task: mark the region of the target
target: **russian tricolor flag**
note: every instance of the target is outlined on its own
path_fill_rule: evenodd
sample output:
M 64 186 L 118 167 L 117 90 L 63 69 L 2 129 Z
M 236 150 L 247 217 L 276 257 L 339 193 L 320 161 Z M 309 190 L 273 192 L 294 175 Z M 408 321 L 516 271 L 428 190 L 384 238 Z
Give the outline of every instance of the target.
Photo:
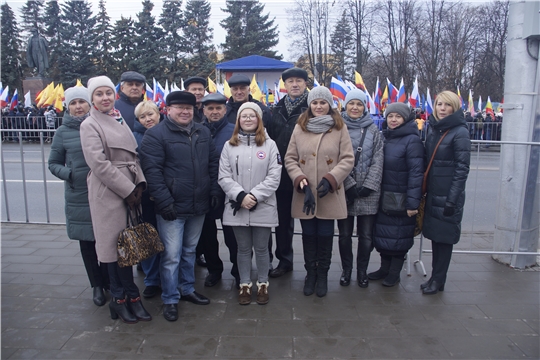
M 428 116 L 432 114 L 433 112 L 433 105 L 432 100 L 430 94 L 429 88 L 427 88 L 426 103 L 426 112 Z
M 334 77 L 331 78 L 330 90 L 333 95 L 334 96 L 344 101 L 346 96 L 348 87 L 345 84 L 345 83 L 339 80 Z
M 13 96 L 11 100 L 10 110 L 13 110 L 16 106 L 17 108 L 18 102 L 18 89 L 16 89 Z

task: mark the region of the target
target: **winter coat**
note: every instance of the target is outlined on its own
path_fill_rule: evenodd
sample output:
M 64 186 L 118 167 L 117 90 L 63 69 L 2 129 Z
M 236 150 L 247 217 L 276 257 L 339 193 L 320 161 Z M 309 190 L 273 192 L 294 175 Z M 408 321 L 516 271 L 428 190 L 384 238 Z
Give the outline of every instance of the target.
M 94 241 L 94 235 L 88 197 L 87 175 L 90 170 L 85 160 L 83 153 L 81 144 L 80 129 L 81 122 L 75 120 L 66 112 L 63 118 L 63 125 L 58 128 L 52 142 L 48 163 L 49 170 L 54 175 L 64 181 L 65 208 L 67 233 L 69 238 L 76 240 Z
M 257 146 L 253 136 L 239 135 L 240 145 L 232 146 L 228 141 L 224 146 L 221 156 L 219 174 L 219 184 L 225 193 L 225 210 L 223 216 L 223 224 L 231 226 L 244 226 L 273 227 L 278 226 L 277 206 L 275 192 L 279 185 L 282 165 L 276 143 L 266 135 L 266 141 L 261 146 Z M 234 215 L 228 200 L 236 201 L 237 197 L 243 191 L 248 194 L 250 193 L 258 200 L 255 209 L 249 210 L 242 208 Z
M 282 159 L 284 159 L 289 145 L 290 139 L 295 128 L 298 118 L 307 108 L 307 99 L 302 103 L 298 105 L 290 115 L 288 113 L 285 104 L 285 98 L 282 98 L 274 108 L 271 121 L 266 126 L 267 131 L 271 139 L 275 141 Z M 282 169 L 281 182 L 278 191 L 293 191 L 293 186 L 285 166 Z
M 87 179 L 89 202 L 96 242 L 96 252 L 100 262 L 109 263 L 117 261 L 117 240 L 120 233 L 126 227 L 127 211 L 127 206 L 124 200 L 132 193 L 136 185 L 141 184 L 146 188 L 146 182 L 136 153 L 137 143 L 128 125 L 124 122 L 120 123 L 114 118 L 97 110 L 92 106 L 90 111 L 90 115 L 81 125 L 81 143 L 85 159 L 90 169 Z
M 345 124 L 341 130 L 333 128 L 326 132 L 318 134 L 303 130 L 300 126 L 296 125 L 291 137 L 285 159 L 285 166 L 294 186 L 291 217 L 302 219 L 310 219 L 315 217 L 321 219 L 343 219 L 347 217 L 347 208 L 343 183 L 344 179 L 349 175 L 354 165 L 354 155 L 349 134 Z M 315 214 L 306 215 L 303 211 L 304 194 L 299 186 L 300 180 L 306 178 L 315 198 Z M 321 198 L 318 197 L 316 188 L 324 176 L 332 186 L 332 190 L 325 196 Z
M 425 147 L 426 159 L 429 161 L 441 136 L 448 130 L 449 131 L 438 148 L 427 179 L 427 194 L 423 228 L 423 235 L 433 241 L 448 244 L 455 244 L 459 241 L 461 233 L 461 224 L 465 199 L 465 187 L 469 171 L 471 146 L 469 134 L 462 110 L 437 121 L 431 116 L 430 121 L 432 125 L 427 134 Z M 455 214 L 448 217 L 443 215 L 444 208 L 447 203 L 455 205 Z
M 229 123 L 236 124 L 237 118 L 237 114 L 240 107 L 243 103 L 234 102 L 233 98 L 231 96 L 226 104 L 227 110 L 225 117 L 228 119 Z M 272 117 L 272 114 L 269 108 L 259 101 L 255 100 L 250 94 L 247 102 L 252 102 L 257 104 L 260 107 L 263 114 L 263 123 L 266 127 Z
M 133 131 L 135 122 L 137 122 L 134 111 L 137 105 L 144 100 L 144 96 L 141 97 L 140 101 L 134 104 L 123 92 L 119 91 L 118 94 L 119 98 L 115 102 L 115 108 L 120 111 L 124 120 L 129 127 L 131 131 Z
M 373 215 L 378 212 L 380 193 L 380 185 L 382 178 L 384 155 L 383 149 L 384 145 L 383 137 L 371 118 L 370 114 L 366 112 L 360 119 L 352 120 L 344 111 L 342 115 L 349 132 L 355 157 L 357 156 L 357 150 L 361 140 L 363 132 L 367 131 L 362 146 L 361 154 L 357 163 L 350 175 L 345 179 L 344 183 L 345 191 L 354 186 L 358 189 L 364 187 L 372 190 L 371 194 L 366 197 L 359 197 L 355 199 L 354 203 L 348 205 L 347 211 L 349 216 Z
M 210 130 L 211 135 L 219 157 L 224 146 L 227 141 L 229 141 L 234 131 L 235 125 L 228 122 L 227 118 L 226 116 L 216 122 L 211 122 L 205 118 L 202 124 Z
M 388 129 L 382 130 L 385 138 L 384 149 L 384 159 L 383 174 L 381 186 L 381 197 L 387 192 L 406 194 L 405 209 L 410 210 L 416 210 L 420 205 L 424 166 L 424 150 L 414 118 L 392 130 Z M 374 230 L 374 246 L 380 252 L 390 254 L 406 253 L 414 244 L 414 233 L 416 216 L 408 217 L 405 210 L 401 215 L 387 214 L 380 210 L 377 215 Z M 380 203 L 382 208 L 382 197 Z
M 211 138 L 210 131 L 202 125 L 192 122 L 192 127 L 190 135 L 167 117 L 163 121 L 146 131 L 140 149 L 141 163 L 149 185 L 150 196 L 154 199 L 158 213 L 171 204 L 174 204 L 177 215 L 181 217 L 204 215 L 210 210 L 210 200 L 212 196 L 220 196 L 221 191 L 217 183 L 219 160 L 219 155 Z

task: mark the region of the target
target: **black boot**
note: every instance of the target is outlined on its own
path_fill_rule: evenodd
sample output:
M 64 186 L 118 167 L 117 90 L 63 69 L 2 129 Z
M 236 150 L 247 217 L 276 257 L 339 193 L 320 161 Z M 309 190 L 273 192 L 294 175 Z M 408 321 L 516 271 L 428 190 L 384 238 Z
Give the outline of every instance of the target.
M 317 279 L 317 266 L 316 262 L 317 258 L 317 250 L 316 237 L 314 236 L 303 235 L 302 238 L 304 256 L 305 264 L 304 266 L 307 272 L 303 291 L 305 296 L 311 296 L 315 291 L 315 287 Z
M 97 286 L 93 288 L 93 301 L 96 306 L 103 306 L 106 302 L 106 300 L 104 292 L 102 287 L 101 286 Z
M 380 254 L 381 260 L 381 264 L 380 268 L 376 271 L 371 273 L 366 274 L 370 280 L 378 280 L 383 279 L 388 275 L 392 257 L 386 255 Z
M 350 285 L 352 270 L 348 269 L 344 269 L 341 276 L 340 281 L 340 285 L 343 286 L 348 286 Z
M 124 322 L 128 324 L 134 324 L 138 322 L 137 318 L 131 313 L 127 306 L 125 299 L 113 298 L 109 304 L 111 319 L 115 320 L 119 318 Z
M 328 272 L 330 267 L 331 261 L 333 240 L 333 236 L 317 236 L 317 260 L 317 280 L 316 293 L 318 297 L 323 297 L 327 294 Z
M 425 282 L 420 285 L 421 290 L 423 290 L 431 285 L 431 284 L 433 280 L 432 276 L 428 281 Z
M 440 291 L 444 291 L 444 283 L 440 283 L 435 280 L 432 280 L 430 284 L 425 288 L 422 290 L 423 294 L 430 295 L 436 294 Z
M 151 321 L 152 317 L 143 306 L 140 296 L 134 299 L 128 298 L 127 304 L 128 308 L 135 317 L 140 321 Z
M 368 276 L 366 272 L 367 271 L 359 270 L 357 272 L 357 278 L 358 286 L 362 288 L 367 288 L 369 284 Z
M 382 283 L 383 286 L 390 287 L 394 286 L 400 282 L 400 273 L 403 267 L 404 261 L 404 256 L 391 256 L 391 262 L 388 275 L 385 278 Z

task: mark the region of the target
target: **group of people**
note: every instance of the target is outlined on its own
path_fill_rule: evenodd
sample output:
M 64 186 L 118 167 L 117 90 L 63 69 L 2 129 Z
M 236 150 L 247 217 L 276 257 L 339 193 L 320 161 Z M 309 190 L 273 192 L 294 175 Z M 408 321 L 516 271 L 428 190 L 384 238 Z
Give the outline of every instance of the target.
M 470 154 L 469 135 L 457 95 L 447 90 L 438 95 L 424 146 L 420 138 L 414 112 L 404 103 L 389 104 L 384 114 L 383 132 L 379 131 L 368 111 L 366 95 L 361 90 L 352 90 L 347 95 L 343 113 L 333 107 L 333 97 L 328 88 L 321 86 L 307 91 L 308 72 L 292 67 L 281 74 L 288 94 L 271 110 L 252 98 L 249 92 L 250 78 L 237 74 L 230 77 L 231 99 L 216 93 L 204 96 L 205 78 L 193 77 L 185 81 L 186 91 L 173 91 L 166 98 L 166 115 L 161 114 L 154 102 L 142 100 L 146 81 L 142 74 L 131 71 L 121 74 L 119 100 L 112 80 L 105 76 L 91 77 L 86 87 L 73 87 L 65 91 L 67 111 L 53 141 L 49 161 L 49 170 L 65 182 L 67 232 L 70 238 L 79 240 L 83 259 L 93 292 L 93 300 L 99 307 L 106 303 L 105 289 L 111 293 L 110 315 L 129 324 L 153 319 L 140 300 L 161 294 L 164 319 L 177 321 L 179 300 L 207 306 L 211 300 L 195 291 L 195 262 L 203 254 L 208 271 L 204 286 L 214 286 L 222 279 L 223 263 L 219 256 L 216 220 L 220 219 L 241 306 L 251 304 L 254 291 L 257 304 L 269 303 L 269 279 L 281 277 L 293 270 L 294 219 L 300 219 L 305 270 L 304 295 L 326 296 L 336 222 L 339 232 L 339 249 L 342 266 L 341 286 L 350 286 L 353 269 L 352 241 L 355 217 L 358 240 L 356 265 L 358 286 L 366 288 L 371 280 L 382 280 L 384 287 L 399 284 L 405 254 L 412 246 L 426 163 L 433 157 L 431 169 L 427 176 L 427 195 L 423 232 L 433 242 L 433 277 L 420 287 L 425 295 L 443 291 L 453 246 L 459 240 Z M 146 287 L 141 294 L 134 282 L 132 268 L 118 266 L 116 245 L 119 233 L 125 228 L 128 214 L 142 211 L 143 220 L 155 225 L 165 248 L 163 252 L 142 262 Z M 381 265 L 377 271 L 367 272 L 371 252 L 374 248 L 380 253 Z M 252 276 L 253 254 L 257 270 L 255 285 Z M 278 259 L 277 267 L 272 267 L 273 255 Z

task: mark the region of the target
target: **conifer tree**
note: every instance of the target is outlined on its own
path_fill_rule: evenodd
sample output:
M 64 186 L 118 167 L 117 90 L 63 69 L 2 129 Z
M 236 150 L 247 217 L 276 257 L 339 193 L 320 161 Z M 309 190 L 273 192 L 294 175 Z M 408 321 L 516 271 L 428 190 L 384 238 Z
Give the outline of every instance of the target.
M 110 19 L 107 13 L 104 0 L 100 0 L 98 5 L 99 11 L 96 20 L 96 44 L 97 46 L 95 51 L 96 67 L 97 75 L 109 75 L 109 72 L 112 70 L 114 61 L 111 44 L 112 40 L 112 33 Z
M 58 50 L 62 43 L 61 34 L 60 32 L 62 27 L 61 17 L 59 16 L 60 12 L 60 8 L 57 1 L 53 0 L 46 3 L 44 22 L 44 34 L 49 43 L 49 67 L 48 71 L 49 77 L 55 79 L 59 77 L 58 60 Z
M 81 79 L 85 83 L 91 77 L 95 76 L 95 59 L 94 54 L 96 47 L 96 31 L 95 27 L 96 21 L 95 17 L 92 15 L 91 4 L 86 0 L 79 1 L 75 0 L 71 0 L 61 5 L 62 11 L 61 20 L 64 24 L 61 29 L 62 42 L 59 46 L 58 53 L 58 67 L 60 72 L 59 79 L 66 87 L 75 85 L 77 79 Z
M 154 6 L 150 0 L 142 0 L 143 10 L 137 14 L 137 19 L 134 24 L 135 34 L 135 45 L 133 53 L 133 57 L 131 63 L 131 70 L 137 71 L 149 78 L 155 77 L 157 78 L 162 76 L 164 67 L 162 44 L 161 42 L 163 34 L 163 30 L 156 25 L 155 19 L 151 12 Z
M 27 0 L 25 4 L 20 10 L 22 19 L 21 25 L 21 29 L 25 31 L 28 36 L 33 28 L 37 28 L 39 33 L 43 35 L 45 26 L 44 24 L 43 9 L 44 0 Z
M 109 76 L 112 79 L 119 79 L 120 75 L 125 71 L 132 70 L 131 66 L 131 62 L 134 57 L 135 40 L 134 39 L 135 33 L 134 26 L 134 22 L 131 17 L 125 18 L 122 16 L 120 20 L 117 20 L 113 29 L 111 46 L 114 50 L 114 58 L 115 60 L 113 68 Z
M 213 30 L 209 25 L 211 6 L 207 0 L 202 1 L 198 0 L 188 0 L 186 4 L 185 17 L 186 25 L 184 29 L 184 37 L 186 40 L 186 52 L 188 56 L 185 62 L 185 72 L 184 76 L 197 76 L 207 77 L 214 69 L 216 58 L 215 50 L 212 44 Z
M 251 55 L 259 55 L 278 59 L 282 59 L 282 55 L 277 55 L 278 52 L 270 49 L 278 44 L 279 40 L 277 29 L 277 25 L 274 26 L 274 19 L 269 20 L 269 14 L 263 15 L 264 5 L 257 0 L 246 0 L 238 1 L 226 0 L 226 7 L 223 11 L 230 15 L 219 23 L 225 30 L 227 34 L 225 43 L 220 44 L 224 50 L 224 60 L 230 60 Z
M 186 25 L 181 7 L 183 2 L 181 1 L 167 1 L 163 3 L 162 14 L 161 12 L 159 23 L 162 26 L 164 33 L 161 43 L 164 50 L 164 58 L 166 59 L 165 70 L 165 74 L 169 81 L 173 81 L 177 78 L 181 77 L 183 52 L 185 48 L 185 41 L 182 35 L 183 30 Z
M 19 32 L 14 13 L 10 6 L 6 2 L 0 6 L 1 13 L 0 18 L 1 25 L 0 32 L 1 80 L 4 87 L 9 85 L 12 89 L 21 87 L 21 80 L 22 76 L 21 65 L 21 59 L 19 51 L 20 47 Z
M 352 36 L 352 29 L 349 23 L 349 18 L 345 9 L 340 19 L 336 24 L 333 32 L 331 36 L 331 49 L 334 55 L 334 66 L 339 73 L 344 76 L 351 76 L 354 66 L 354 60 L 353 62 L 354 53 L 352 52 L 354 43 Z

